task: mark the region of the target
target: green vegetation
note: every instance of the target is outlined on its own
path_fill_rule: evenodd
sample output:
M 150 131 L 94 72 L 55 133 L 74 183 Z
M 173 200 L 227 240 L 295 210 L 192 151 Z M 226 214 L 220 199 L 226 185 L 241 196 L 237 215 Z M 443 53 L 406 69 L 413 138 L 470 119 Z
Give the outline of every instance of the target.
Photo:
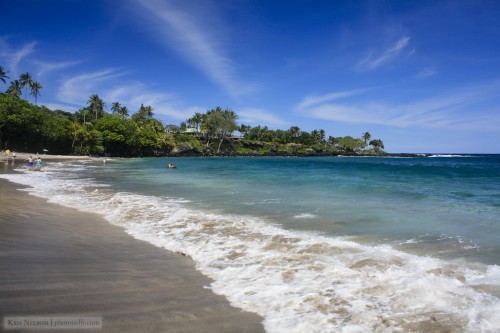
M 376 155 L 385 154 L 383 142 L 379 139 L 371 139 L 371 134 L 365 131 L 360 138 L 346 137 L 326 137 L 324 130 L 302 131 L 298 126 L 293 126 L 286 130 L 272 130 L 267 127 L 242 125 L 237 124 L 238 116 L 234 111 L 217 107 L 204 113 L 197 113 L 179 125 L 165 125 L 159 120 L 155 118 L 152 106 L 142 106 L 130 117 L 128 108 L 115 101 L 111 105 L 112 114 L 105 112 L 105 103 L 96 93 L 88 97 L 87 106 L 74 113 L 58 110 L 50 110 L 44 106 L 37 106 L 37 99 L 40 94 L 41 84 L 33 80 L 28 72 L 11 82 L 5 94 L 0 92 L 0 149 L 40 152 L 45 149 L 54 154 L 72 154 L 110 156 L 206 156 L 220 155 L 241 156 L 291 156 L 338 155 L 342 154 L 357 155 Z M 0 80 L 6 85 L 7 73 L 0 65 Z M 35 105 L 22 98 L 25 89 L 24 97 L 28 98 L 28 88 L 35 101 Z

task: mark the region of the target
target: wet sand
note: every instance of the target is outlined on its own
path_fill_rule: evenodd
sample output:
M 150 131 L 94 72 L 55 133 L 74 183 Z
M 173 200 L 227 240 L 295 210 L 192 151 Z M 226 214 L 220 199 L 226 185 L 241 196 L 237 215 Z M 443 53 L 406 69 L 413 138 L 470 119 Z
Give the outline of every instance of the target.
M 264 332 L 261 322 L 263 318 L 230 306 L 226 299 L 213 293 L 203 286 L 209 286 L 210 280 L 199 273 L 190 259 L 132 238 L 121 228 L 110 224 L 101 217 L 52 204 L 17 189 L 23 187 L 0 178 L 0 326 L 5 316 L 83 316 L 104 318 L 102 330 L 73 330 L 69 331 L 141 332 Z M 45 329 L 39 332 L 49 332 L 53 330 Z M 25 332 L 37 332 L 31 328 Z

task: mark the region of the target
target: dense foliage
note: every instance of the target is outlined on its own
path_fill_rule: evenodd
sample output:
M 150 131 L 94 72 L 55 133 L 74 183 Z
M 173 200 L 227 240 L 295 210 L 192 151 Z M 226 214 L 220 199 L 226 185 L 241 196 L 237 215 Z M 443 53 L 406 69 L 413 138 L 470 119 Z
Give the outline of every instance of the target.
M 144 156 L 185 155 L 203 156 L 218 155 L 319 155 L 359 153 L 366 154 L 381 153 L 384 147 L 381 140 L 365 141 L 361 138 L 345 137 L 332 137 L 326 138 L 324 130 L 302 131 L 297 127 L 292 127 L 287 130 L 272 130 L 266 127 L 237 126 L 237 114 L 232 111 L 218 107 L 203 114 L 196 114 L 180 126 L 164 126 L 154 115 L 150 106 L 143 106 L 130 118 L 127 112 L 106 113 L 91 105 L 74 113 L 57 110 L 50 110 L 44 106 L 37 106 L 15 96 L 0 93 L 0 148 L 23 151 L 41 151 L 46 148 L 50 153 L 117 156 Z M 365 150 L 370 145 L 374 148 Z M 240 135 L 234 136 L 238 131 Z
M 185 156 L 238 155 L 266 156 L 362 154 L 383 154 L 384 143 L 378 139 L 370 140 L 371 136 L 367 131 L 359 138 L 349 137 L 325 137 L 325 130 L 302 131 L 294 125 L 287 130 L 273 130 L 266 127 L 241 125 L 237 124 L 238 115 L 230 110 L 217 107 L 202 114 L 198 113 L 179 125 L 165 125 L 154 117 L 153 107 L 143 105 L 130 117 L 128 108 L 115 101 L 111 106 L 112 113 L 105 112 L 105 104 L 96 93 L 90 96 L 85 107 L 74 113 L 50 109 L 36 104 L 41 84 L 31 79 L 30 73 L 25 73 L 17 80 L 12 81 L 6 93 L 0 93 L 0 149 L 39 152 L 47 149 L 49 153 L 112 156 L 162 156 L 166 155 Z M 22 98 L 22 89 L 26 89 L 24 97 L 28 97 L 28 88 L 35 99 L 35 105 Z M 0 65 L 0 81 L 6 84 L 7 73 Z

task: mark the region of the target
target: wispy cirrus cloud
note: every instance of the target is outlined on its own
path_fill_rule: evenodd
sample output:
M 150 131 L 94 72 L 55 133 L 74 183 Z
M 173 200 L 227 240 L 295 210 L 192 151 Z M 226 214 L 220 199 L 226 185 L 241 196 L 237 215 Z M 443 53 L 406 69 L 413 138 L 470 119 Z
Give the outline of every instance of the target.
M 184 107 L 181 100 L 174 94 L 155 91 L 148 87 L 143 83 L 134 81 L 129 83 L 116 85 L 103 92 L 102 98 L 110 103 L 117 101 L 121 104 L 128 107 L 130 113 L 136 112 L 139 108 L 141 104 L 152 106 L 155 114 L 160 115 L 165 119 L 173 119 L 183 121 L 189 118 L 196 112 L 202 112 L 207 111 L 200 107 L 192 106 Z
M 311 117 L 324 120 L 351 123 L 384 125 L 398 127 L 452 128 L 461 129 L 500 129 L 500 110 L 494 102 L 500 92 L 500 82 L 487 83 L 454 91 L 447 94 L 399 105 L 375 101 L 354 102 L 348 103 L 340 100 L 335 103 L 318 103 L 304 107 L 302 101 L 297 104 L 296 110 Z M 488 104 L 493 104 L 493 106 L 484 106 Z
M 57 95 L 60 103 L 52 104 L 60 109 L 71 110 L 75 111 L 87 105 L 87 100 L 91 94 L 98 94 L 105 102 L 108 110 L 113 102 L 118 102 L 128 108 L 131 115 L 138 110 L 141 104 L 152 106 L 155 114 L 160 115 L 165 119 L 185 120 L 189 118 L 196 112 L 205 112 L 203 108 L 195 106 L 184 106 L 182 101 L 174 94 L 156 91 L 141 82 L 129 80 L 123 80 L 127 73 L 114 69 L 105 69 L 97 71 L 83 73 L 67 79 L 60 85 Z
M 354 96 L 372 89 L 374 88 L 365 88 L 363 89 L 358 89 L 349 91 L 335 92 L 330 93 L 322 95 L 309 95 L 303 98 L 301 102 L 299 102 L 295 109 L 302 109 L 310 107 L 319 104 L 327 102 L 345 98 L 347 97 Z
M 31 62 L 37 66 L 37 74 L 38 78 L 40 78 L 47 74 L 52 72 L 61 70 L 77 65 L 81 63 L 81 61 L 75 61 L 55 62 L 57 63 L 37 60 L 35 60 Z
M 438 74 L 439 72 L 433 68 L 427 67 L 423 69 L 415 75 L 416 78 L 421 79 L 433 76 Z
M 12 74 L 12 78 L 20 75 L 19 66 L 22 62 L 29 67 L 30 73 L 34 75 L 35 79 L 40 80 L 41 77 L 51 72 L 62 70 L 81 63 L 81 61 L 73 61 L 51 62 L 35 59 L 39 56 L 36 51 L 37 42 L 33 42 L 27 43 L 16 49 L 9 44 L 6 39 L 0 37 L 0 60 L 6 64 L 5 67 Z M 27 71 L 24 68 L 22 72 Z
M 70 78 L 62 82 L 57 94 L 57 98 L 62 102 L 75 105 L 80 105 L 85 104 L 90 95 L 98 92 L 102 87 L 103 82 L 107 84 L 112 80 L 125 74 L 112 69 L 105 69 L 99 71 L 83 73 Z
M 275 115 L 274 114 L 263 109 L 255 108 L 245 108 L 238 110 L 239 120 L 240 123 L 251 124 L 264 124 L 276 126 L 285 126 L 290 125 L 290 122 L 283 119 Z
M 393 61 L 399 57 L 403 51 L 409 47 L 411 38 L 407 36 L 402 36 L 397 40 L 389 45 L 385 48 L 376 50 L 371 50 L 368 55 L 357 64 L 358 70 L 365 71 L 374 70 Z
M 172 2 L 158 1 L 136 1 L 138 7 L 146 10 L 148 17 L 153 18 L 158 38 L 158 42 L 177 51 L 210 79 L 219 85 L 226 91 L 235 98 L 255 91 L 258 86 L 254 83 L 245 82 L 238 78 L 234 64 L 224 51 L 225 47 L 213 29 L 222 30 L 217 21 L 207 24 L 205 19 L 191 11 L 185 6 L 174 6 Z
M 0 38 L 0 58 L 5 59 L 8 68 L 5 68 L 14 76 L 18 76 L 20 73 L 18 69 L 19 64 L 23 61 L 26 57 L 35 52 L 35 47 L 37 43 L 35 42 L 31 42 L 24 45 L 18 49 L 13 49 L 7 42 L 4 38 Z

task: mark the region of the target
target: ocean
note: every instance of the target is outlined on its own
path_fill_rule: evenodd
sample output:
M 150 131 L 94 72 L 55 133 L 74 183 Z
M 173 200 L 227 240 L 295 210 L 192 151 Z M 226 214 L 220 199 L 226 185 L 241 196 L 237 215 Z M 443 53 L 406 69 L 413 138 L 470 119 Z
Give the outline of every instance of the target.
M 214 280 L 208 288 L 224 296 L 235 306 L 262 315 L 267 332 L 500 332 L 500 155 L 435 155 L 423 158 L 349 157 L 251 158 L 166 158 L 120 159 L 50 162 L 39 172 L 25 171 L 18 174 L 1 174 L 0 177 L 32 187 L 26 191 L 55 203 L 103 215 L 110 223 L 122 226 L 132 236 L 168 250 L 185 254 L 194 260 L 198 270 Z M 176 164 L 176 169 L 166 169 L 168 163 Z

